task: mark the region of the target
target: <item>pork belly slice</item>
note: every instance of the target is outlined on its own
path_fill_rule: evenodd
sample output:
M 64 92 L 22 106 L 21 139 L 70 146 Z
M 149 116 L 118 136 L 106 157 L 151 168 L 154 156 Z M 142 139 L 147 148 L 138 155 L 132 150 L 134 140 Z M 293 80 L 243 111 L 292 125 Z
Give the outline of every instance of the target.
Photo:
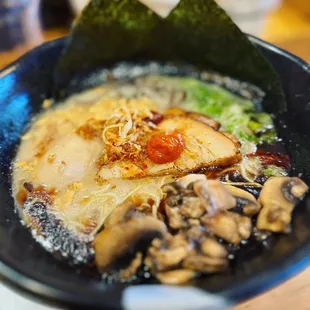
M 101 167 L 99 172 L 99 176 L 104 179 L 121 178 L 139 178 L 149 176 L 158 176 L 168 174 L 179 176 L 207 167 L 216 166 L 225 167 L 236 163 L 241 160 L 241 155 L 239 151 L 239 145 L 223 133 L 215 130 L 208 125 L 186 117 L 180 116 L 166 119 L 159 124 L 155 134 L 162 133 L 168 133 L 177 132 L 181 134 L 184 145 L 184 149 L 179 157 L 176 161 L 164 164 L 156 164 L 146 157 L 142 162 L 137 163 L 127 160 L 120 160 L 116 161 L 111 164 Z

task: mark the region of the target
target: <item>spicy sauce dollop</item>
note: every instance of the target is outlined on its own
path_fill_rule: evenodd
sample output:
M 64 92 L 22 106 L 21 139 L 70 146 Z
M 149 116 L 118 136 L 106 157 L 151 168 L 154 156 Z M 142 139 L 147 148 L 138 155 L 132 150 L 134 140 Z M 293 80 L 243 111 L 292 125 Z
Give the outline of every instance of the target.
M 173 162 L 178 159 L 182 152 L 184 148 L 183 138 L 181 134 L 176 132 L 171 133 L 166 133 L 155 135 L 151 137 L 147 144 L 147 155 L 149 159 L 153 162 L 157 164 L 163 164 Z

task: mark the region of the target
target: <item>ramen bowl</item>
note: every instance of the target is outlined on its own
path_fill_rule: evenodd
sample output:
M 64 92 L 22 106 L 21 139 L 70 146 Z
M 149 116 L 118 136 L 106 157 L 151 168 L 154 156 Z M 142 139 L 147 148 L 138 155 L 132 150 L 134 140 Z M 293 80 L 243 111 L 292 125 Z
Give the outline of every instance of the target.
M 21 224 L 19 216 L 15 211 L 11 190 L 11 164 L 21 135 L 27 128 L 31 120 L 41 109 L 43 99 L 52 97 L 53 70 L 65 42 L 65 37 L 43 45 L 33 50 L 0 72 L 0 170 L 0 276 L 7 284 L 29 295 L 55 305 L 77 309 L 195 309 L 222 308 L 251 297 L 281 282 L 305 268 L 309 264 L 310 244 L 310 199 L 308 195 L 296 209 L 293 216 L 291 233 L 287 235 L 274 235 L 268 239 L 268 244 L 254 242 L 241 251 L 232 268 L 226 273 L 197 278 L 184 287 L 160 285 L 154 280 L 145 279 L 133 284 L 124 283 L 108 284 L 102 281 L 98 275 L 86 269 L 76 269 L 46 252 L 32 237 L 30 232 Z M 310 185 L 310 140 L 307 136 L 310 131 L 310 67 L 300 59 L 276 47 L 250 36 L 252 41 L 269 61 L 279 75 L 286 97 L 287 111 L 277 116 L 275 122 L 279 134 L 285 145 L 292 163 L 292 175 L 300 177 Z M 71 93 L 89 85 L 89 81 L 81 80 L 70 87 Z

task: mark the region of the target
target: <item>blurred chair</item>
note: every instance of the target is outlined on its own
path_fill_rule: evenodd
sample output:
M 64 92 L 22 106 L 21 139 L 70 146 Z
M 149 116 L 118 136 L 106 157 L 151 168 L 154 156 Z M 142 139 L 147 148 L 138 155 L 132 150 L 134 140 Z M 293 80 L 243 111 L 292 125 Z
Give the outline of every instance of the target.
M 0 67 L 16 58 L 22 53 L 32 47 L 39 44 L 43 41 L 39 11 L 40 0 L 0 0 L 0 52 L 2 53 L 0 59 Z

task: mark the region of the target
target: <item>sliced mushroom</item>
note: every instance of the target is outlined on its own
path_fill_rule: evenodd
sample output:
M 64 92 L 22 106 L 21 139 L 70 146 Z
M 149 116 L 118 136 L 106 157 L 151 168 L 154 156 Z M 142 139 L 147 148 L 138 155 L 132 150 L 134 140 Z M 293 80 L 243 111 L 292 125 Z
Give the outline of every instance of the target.
M 95 251 L 95 261 L 98 268 L 101 272 L 105 272 L 112 268 L 119 269 L 117 265 L 121 262 L 123 257 L 128 256 L 132 258 L 137 251 L 143 252 L 150 244 L 154 238 L 162 238 L 166 232 L 166 227 L 164 223 L 151 217 L 144 216 L 142 217 L 133 218 L 123 223 L 106 228 L 96 236 L 93 244 Z
M 261 230 L 266 230 L 274 232 L 286 232 L 290 231 L 291 213 L 296 205 L 303 197 L 309 188 L 301 179 L 294 177 L 293 178 L 287 177 L 271 177 L 265 183 L 258 200 L 263 207 L 259 214 L 257 222 L 257 228 Z
M 201 226 L 193 226 L 186 231 L 186 235 L 187 239 L 192 241 L 196 244 L 199 244 L 206 235 L 206 233 L 205 229 Z
M 177 269 L 177 270 L 168 271 L 157 273 L 156 276 L 160 281 L 161 283 L 173 285 L 186 283 L 187 282 L 196 276 L 196 272 L 192 270 L 181 269 Z
M 107 219 L 105 222 L 105 228 L 113 226 L 121 223 L 127 220 L 134 215 L 135 211 L 135 206 L 131 200 L 126 200 L 125 202 L 116 207 L 116 208 Z
M 229 185 L 225 185 L 225 187 L 233 197 L 235 197 L 237 203 L 236 208 L 236 212 L 240 211 L 244 214 L 248 216 L 252 216 L 256 214 L 260 211 L 261 207 L 260 205 L 254 196 L 248 192 L 237 187 Z
M 182 189 L 183 189 L 182 185 L 178 182 L 171 182 L 173 183 L 169 183 L 162 186 L 162 191 L 167 194 L 171 194 L 175 195 L 179 194 Z
M 146 265 L 154 272 L 157 272 L 167 270 L 178 267 L 188 254 L 190 250 L 189 244 L 182 234 L 179 234 L 175 236 L 167 235 L 166 239 L 164 240 L 155 239 L 152 243 L 152 246 L 149 248 L 147 257 L 145 260 Z
M 250 218 L 240 215 L 236 213 L 225 211 L 220 212 L 215 215 L 206 214 L 201 220 L 201 222 L 208 231 L 217 236 L 227 241 L 236 245 L 240 243 L 242 239 L 247 239 L 251 236 L 252 226 Z
M 170 227 L 173 229 L 178 229 L 185 228 L 189 227 L 189 223 L 181 214 L 179 210 L 179 208 L 173 208 L 166 204 L 165 209 L 166 214 L 168 218 L 168 222 Z
M 138 252 L 135 257 L 131 262 L 129 266 L 125 269 L 120 272 L 120 278 L 123 279 L 129 279 L 136 274 L 137 271 L 140 266 L 141 266 L 142 262 L 142 253 L 140 252 Z
M 207 180 L 196 175 L 191 175 L 180 180 L 163 186 L 162 189 L 167 195 L 165 202 L 165 210 L 168 218 L 169 226 L 174 229 L 187 228 L 194 224 L 192 221 L 200 218 L 206 213 L 213 216 L 220 212 L 234 208 L 237 204 L 237 200 L 221 182 L 217 180 Z M 198 221 L 193 225 L 199 225 Z
M 223 270 L 228 266 L 227 252 L 224 246 L 214 239 L 208 236 L 205 230 L 200 227 L 193 227 L 187 231 L 183 231 L 174 236 L 167 235 L 166 239 L 162 240 L 157 239 L 152 242 L 152 246 L 149 248 L 145 263 L 150 269 L 153 274 L 162 281 L 167 281 L 166 278 L 162 278 L 162 275 L 166 275 L 166 272 L 173 270 L 177 271 L 182 267 L 183 269 L 206 273 L 211 273 Z
M 141 203 L 141 201 L 136 201 L 132 198 L 126 200 L 122 203 L 116 207 L 107 219 L 104 224 L 105 228 L 113 226 L 124 222 L 134 217 L 143 216 L 151 216 L 152 214 L 152 206 L 146 203 Z
M 302 180 L 296 177 L 291 177 L 293 178 L 289 178 L 288 182 L 284 183 L 282 187 L 282 191 L 285 198 L 289 201 L 296 204 L 302 199 L 309 188 Z
M 221 271 L 227 268 L 228 264 L 228 261 L 226 257 L 225 258 L 217 257 L 209 257 L 205 255 L 197 254 L 195 255 L 191 255 L 185 258 L 184 262 L 183 263 L 183 267 L 187 269 L 201 272 L 206 273 L 213 273 Z
M 165 211 L 168 218 L 169 226 L 174 229 L 186 228 L 193 224 L 191 220 L 200 218 L 206 211 L 204 206 L 191 188 L 184 187 L 179 182 L 175 182 L 164 185 L 161 190 L 168 195 L 164 201 Z
M 201 243 L 201 249 L 202 253 L 212 258 L 227 258 L 228 253 L 227 252 L 224 246 L 217 241 L 211 238 L 205 238 Z
M 236 200 L 222 184 L 219 180 L 208 180 L 206 181 L 200 181 L 194 183 L 194 191 L 200 199 L 205 206 L 209 214 L 213 215 L 221 211 L 233 208 L 236 206 Z
M 206 210 L 202 203 L 201 205 L 201 200 L 197 197 L 184 197 L 182 206 L 180 207 L 179 212 L 181 216 L 191 219 L 199 219 L 206 211 Z
M 227 268 L 228 264 L 228 260 L 227 258 L 228 254 L 224 246 L 214 239 L 207 237 L 200 240 L 198 250 L 196 253 L 191 253 L 183 262 L 183 267 L 187 269 L 193 270 L 206 273 L 212 273 L 216 272 L 221 271 Z

